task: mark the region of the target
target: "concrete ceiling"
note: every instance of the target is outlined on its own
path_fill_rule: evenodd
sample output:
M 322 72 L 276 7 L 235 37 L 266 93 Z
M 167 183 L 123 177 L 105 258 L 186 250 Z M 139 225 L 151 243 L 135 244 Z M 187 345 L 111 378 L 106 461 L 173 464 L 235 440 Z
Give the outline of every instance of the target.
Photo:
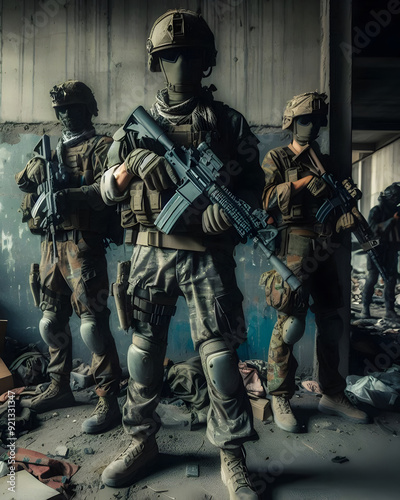
M 400 137 L 400 2 L 393 0 L 385 2 L 374 0 L 353 0 L 353 39 L 352 43 L 353 59 L 352 108 L 353 117 L 352 121 L 353 135 L 352 139 L 354 152 L 371 152 Z

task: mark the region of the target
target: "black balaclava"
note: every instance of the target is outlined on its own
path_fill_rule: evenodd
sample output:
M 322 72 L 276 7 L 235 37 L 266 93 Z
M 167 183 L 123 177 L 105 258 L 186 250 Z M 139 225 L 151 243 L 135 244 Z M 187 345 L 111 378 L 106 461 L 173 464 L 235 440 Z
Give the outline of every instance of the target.
M 75 135 L 85 130 L 92 128 L 91 114 L 87 108 L 86 104 L 77 103 L 75 104 L 70 104 L 63 106 L 59 106 L 55 108 L 55 111 L 57 118 L 61 123 L 63 127 L 63 131 L 71 133 Z
M 320 117 L 312 114 L 297 116 L 293 121 L 293 136 L 296 141 L 302 146 L 309 144 L 317 139 L 321 125 Z
M 203 76 L 204 66 L 204 50 L 195 48 L 184 48 L 183 47 L 163 50 L 159 55 L 161 69 L 166 79 L 169 101 L 170 105 L 178 104 L 200 94 L 201 90 L 201 80 Z

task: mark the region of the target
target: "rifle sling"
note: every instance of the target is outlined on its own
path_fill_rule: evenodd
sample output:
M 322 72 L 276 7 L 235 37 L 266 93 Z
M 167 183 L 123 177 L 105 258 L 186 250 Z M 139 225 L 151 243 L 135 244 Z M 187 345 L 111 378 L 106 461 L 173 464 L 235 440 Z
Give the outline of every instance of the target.
M 305 149 L 298 154 L 296 154 L 296 152 L 293 147 L 292 144 L 287 145 L 291 151 L 295 153 L 296 156 L 291 160 L 296 160 L 305 153 L 306 153 L 310 160 L 311 166 L 310 171 L 315 174 L 319 176 L 321 176 L 326 173 L 326 171 L 320 161 L 318 157 L 314 151 L 311 147 L 311 146 L 306 147 Z

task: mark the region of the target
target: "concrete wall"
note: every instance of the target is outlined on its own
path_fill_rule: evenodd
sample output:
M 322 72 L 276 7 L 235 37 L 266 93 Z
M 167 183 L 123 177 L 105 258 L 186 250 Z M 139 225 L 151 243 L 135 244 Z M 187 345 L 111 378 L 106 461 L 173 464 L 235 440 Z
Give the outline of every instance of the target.
M 363 197 L 360 203 L 360 209 L 364 216 L 367 217 L 370 209 L 377 204 L 379 193 L 394 182 L 400 182 L 400 171 L 399 167 L 400 151 L 400 138 L 394 142 L 377 151 L 364 159 L 353 164 L 353 177 L 363 193 Z
M 23 197 L 14 183 L 14 174 L 22 168 L 43 131 L 55 136 L 59 133 L 49 101 L 48 91 L 54 84 L 69 78 L 84 80 L 94 90 L 99 106 L 100 113 L 96 121 L 99 132 L 112 133 L 125 119 L 133 108 L 139 104 L 150 105 L 163 80 L 160 74 L 149 73 L 146 68 L 145 42 L 154 20 L 169 8 L 177 7 L 176 1 L 127 1 L 3 0 L 0 4 L 1 55 L 0 98 L 0 217 L 1 248 L 0 263 L 0 317 L 10 320 L 8 334 L 26 342 L 39 340 L 37 326 L 41 312 L 34 308 L 27 283 L 30 263 L 40 258 L 39 242 L 20 221 L 19 206 Z M 319 88 L 320 74 L 320 37 L 319 0 L 232 0 L 200 1 L 188 0 L 179 2 L 181 7 L 201 10 L 215 35 L 218 52 L 217 66 L 204 84 L 214 83 L 217 87 L 216 98 L 224 101 L 244 113 L 260 140 L 260 159 L 269 149 L 288 141 L 279 130 L 283 106 L 295 94 Z M 264 292 L 258 285 L 259 275 L 268 268 L 256 250 L 244 245 L 237 248 L 237 277 L 245 297 L 244 307 L 249 327 L 249 342 L 240 349 L 241 359 L 257 358 L 266 359 L 269 340 L 275 316 L 274 310 L 265 309 Z M 185 305 L 181 302 L 172 324 L 168 355 L 175 360 L 186 358 L 192 351 Z M 313 335 L 309 333 L 297 347 L 300 357 L 300 369 L 311 369 Z M 112 313 L 111 322 L 123 364 L 130 337 L 119 330 L 114 306 L 111 302 Z M 108 252 L 110 282 L 115 279 L 117 260 L 130 258 L 131 248 L 119 247 Z M 88 358 L 79 341 L 74 343 L 75 354 Z M 78 337 L 78 323 L 75 317 L 72 321 L 73 336 Z M 314 330 L 310 321 L 309 332 Z
M 130 109 L 140 104 L 147 106 L 152 103 L 156 92 L 162 83 L 162 75 L 148 72 L 145 43 L 154 20 L 169 8 L 176 8 L 177 1 L 100 0 L 96 1 L 36 0 L 2 0 L 2 62 L 0 122 L 38 123 L 55 119 L 48 98 L 48 90 L 55 84 L 70 78 L 80 78 L 94 90 L 99 104 L 101 122 L 114 124 L 122 122 Z M 319 85 L 319 0 L 251 0 L 188 0 L 178 2 L 182 8 L 200 9 L 215 35 L 218 52 L 216 69 L 205 83 L 214 83 L 218 89 L 218 97 L 245 114 L 251 124 L 279 126 L 284 104 L 293 94 L 316 89 Z

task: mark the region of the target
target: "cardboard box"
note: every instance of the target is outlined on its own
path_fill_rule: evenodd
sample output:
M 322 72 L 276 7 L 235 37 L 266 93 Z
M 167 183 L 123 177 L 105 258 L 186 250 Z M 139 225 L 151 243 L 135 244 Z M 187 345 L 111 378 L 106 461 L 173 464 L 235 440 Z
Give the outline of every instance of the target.
M 2 356 L 4 352 L 5 337 L 6 335 L 7 325 L 8 321 L 6 320 L 0 320 L 0 356 Z
M 15 499 L 22 500 L 65 500 L 64 496 L 56 490 L 42 483 L 27 471 L 23 470 L 10 475 L 3 476 L 0 480 L 0 500 L 4 499 L 5 500 Z
M 13 378 L 11 373 L 8 369 L 3 360 L 0 357 L 0 394 L 2 394 L 11 389 L 14 387 L 14 383 Z
M 272 412 L 269 399 L 249 397 L 252 408 L 254 418 L 259 419 L 257 420 L 265 421 L 272 418 Z

